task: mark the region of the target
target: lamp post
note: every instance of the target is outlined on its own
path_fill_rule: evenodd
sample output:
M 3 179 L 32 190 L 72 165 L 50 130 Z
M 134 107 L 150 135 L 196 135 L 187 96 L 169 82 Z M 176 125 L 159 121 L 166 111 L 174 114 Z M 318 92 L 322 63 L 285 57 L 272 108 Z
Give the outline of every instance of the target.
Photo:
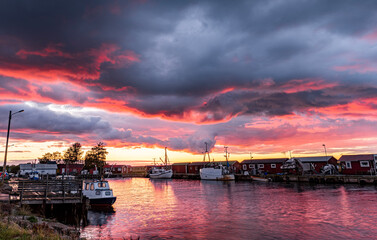
M 8 145 L 10 132 L 10 128 L 11 120 L 12 116 L 18 113 L 20 113 L 24 111 L 25 110 L 21 110 L 12 114 L 12 111 L 9 112 L 8 126 L 7 135 L 5 151 L 4 160 L 3 170 L 2 175 L 2 180 L 0 181 L 4 182 L 6 166 L 7 156 Z
M 325 144 L 321 145 L 324 147 L 325 153 L 326 159 L 327 157 L 326 145 Z

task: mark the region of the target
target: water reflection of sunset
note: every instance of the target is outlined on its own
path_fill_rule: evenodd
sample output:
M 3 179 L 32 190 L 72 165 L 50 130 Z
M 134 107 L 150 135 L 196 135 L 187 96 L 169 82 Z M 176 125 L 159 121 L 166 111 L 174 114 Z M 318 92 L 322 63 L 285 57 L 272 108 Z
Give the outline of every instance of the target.
M 187 180 L 151 180 L 143 178 L 134 178 L 130 179 L 118 179 L 110 180 L 110 184 L 118 198 L 114 206 L 115 213 L 97 218 L 107 220 L 101 225 L 90 225 L 83 230 L 83 235 L 89 239 L 103 237 L 116 239 L 124 237 L 129 238 L 139 236 L 143 239 L 248 239 L 273 238 L 277 236 L 282 239 L 317 239 L 350 238 L 370 238 L 377 234 L 377 228 L 373 227 L 376 221 L 377 211 L 373 203 L 377 194 L 377 190 L 373 187 L 362 187 L 351 185 L 344 186 L 330 185 L 317 185 L 274 183 L 226 182 Z

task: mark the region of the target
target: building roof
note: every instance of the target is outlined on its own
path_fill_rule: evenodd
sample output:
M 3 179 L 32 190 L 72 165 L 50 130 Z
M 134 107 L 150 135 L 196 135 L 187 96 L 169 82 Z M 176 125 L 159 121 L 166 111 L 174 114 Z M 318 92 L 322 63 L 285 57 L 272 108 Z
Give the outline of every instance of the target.
M 84 166 L 84 164 L 58 164 L 58 167 L 61 168 L 65 168 L 67 166 L 69 168 L 83 168 Z
M 339 160 L 339 161 L 343 162 L 344 161 L 367 161 L 374 160 L 374 156 L 376 155 L 372 154 L 365 154 L 363 155 L 342 155 Z
M 189 162 L 186 162 L 182 163 L 175 163 L 171 164 L 174 166 L 181 165 L 187 165 L 191 163 Z
M 287 160 L 289 159 L 287 158 L 275 158 L 271 159 L 250 159 L 242 161 L 241 164 L 260 164 L 277 163 L 283 163 Z
M 332 156 L 318 156 L 314 157 L 294 157 L 294 158 L 299 160 L 303 163 L 316 162 L 327 162 L 332 158 L 334 157 Z
M 201 166 L 206 165 L 211 162 L 208 161 L 204 162 L 202 161 L 200 162 L 193 162 L 188 164 L 188 165 L 193 166 Z M 226 165 L 226 161 L 215 161 L 214 163 L 225 165 Z M 238 163 L 238 161 L 228 161 L 229 163 L 229 165 L 235 165 L 233 164 Z M 211 163 L 213 163 L 212 160 Z
M 193 162 L 188 164 L 188 165 L 193 166 L 202 166 L 207 164 L 210 162 L 206 161 L 206 162 L 201 161 L 199 162 Z
M 20 170 L 33 170 L 31 169 L 40 170 L 56 170 L 57 168 L 57 164 L 32 164 L 28 163 L 30 164 L 20 164 Z

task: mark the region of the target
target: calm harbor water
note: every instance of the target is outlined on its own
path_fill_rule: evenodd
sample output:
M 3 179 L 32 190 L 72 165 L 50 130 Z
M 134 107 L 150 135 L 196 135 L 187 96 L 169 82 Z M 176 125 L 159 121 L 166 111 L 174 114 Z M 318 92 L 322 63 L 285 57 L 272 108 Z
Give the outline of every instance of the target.
M 221 182 L 184 180 L 152 180 L 144 178 L 129 178 L 108 180 L 117 198 L 113 211 L 90 211 L 88 215 L 90 224 L 82 230 L 81 236 L 90 239 L 127 239 L 140 237 L 140 239 L 367 239 L 375 239 L 377 235 L 377 188 L 373 186 L 343 185 L 317 185 L 313 186 L 293 183 Z

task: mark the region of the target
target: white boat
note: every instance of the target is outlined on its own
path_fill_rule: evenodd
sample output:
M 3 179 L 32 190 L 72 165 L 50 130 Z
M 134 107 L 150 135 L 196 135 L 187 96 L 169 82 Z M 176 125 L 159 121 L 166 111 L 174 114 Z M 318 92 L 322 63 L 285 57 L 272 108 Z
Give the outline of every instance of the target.
M 90 200 L 90 204 L 94 206 L 111 206 L 116 201 L 116 197 L 112 195 L 114 194 L 113 193 L 112 189 L 110 189 L 108 181 L 100 180 L 85 180 L 83 184 L 83 195 L 86 197 Z
M 235 176 L 229 170 L 229 166 L 222 166 L 221 164 L 215 165 L 215 163 L 211 162 L 209 162 L 204 168 L 200 169 L 200 178 L 203 180 L 213 180 L 226 181 L 235 180 Z M 209 153 L 207 149 L 207 143 L 205 143 L 206 145 L 206 152 L 205 152 L 203 161 L 205 162 L 205 157 L 207 153 L 208 157 L 209 161 L 210 161 L 210 158 Z M 225 147 L 226 151 L 226 154 L 225 154 L 227 165 L 229 165 L 228 162 L 228 157 L 229 155 L 227 151 L 227 147 Z
M 235 178 L 234 174 L 228 173 L 230 172 L 221 165 L 216 165 L 218 166 L 208 166 L 204 168 L 200 169 L 200 178 L 203 180 L 215 180 L 224 181 L 235 180 Z
M 152 179 L 168 179 L 172 178 L 173 173 L 172 169 L 169 169 L 168 164 L 167 149 L 165 146 L 165 159 L 164 161 L 160 160 L 162 161 L 164 165 L 157 167 L 156 166 L 152 168 L 150 173 L 149 176 Z
M 171 169 L 169 170 L 168 170 L 164 168 L 153 168 L 151 173 L 150 174 L 150 178 L 155 179 L 168 179 L 172 178 L 173 173 Z

